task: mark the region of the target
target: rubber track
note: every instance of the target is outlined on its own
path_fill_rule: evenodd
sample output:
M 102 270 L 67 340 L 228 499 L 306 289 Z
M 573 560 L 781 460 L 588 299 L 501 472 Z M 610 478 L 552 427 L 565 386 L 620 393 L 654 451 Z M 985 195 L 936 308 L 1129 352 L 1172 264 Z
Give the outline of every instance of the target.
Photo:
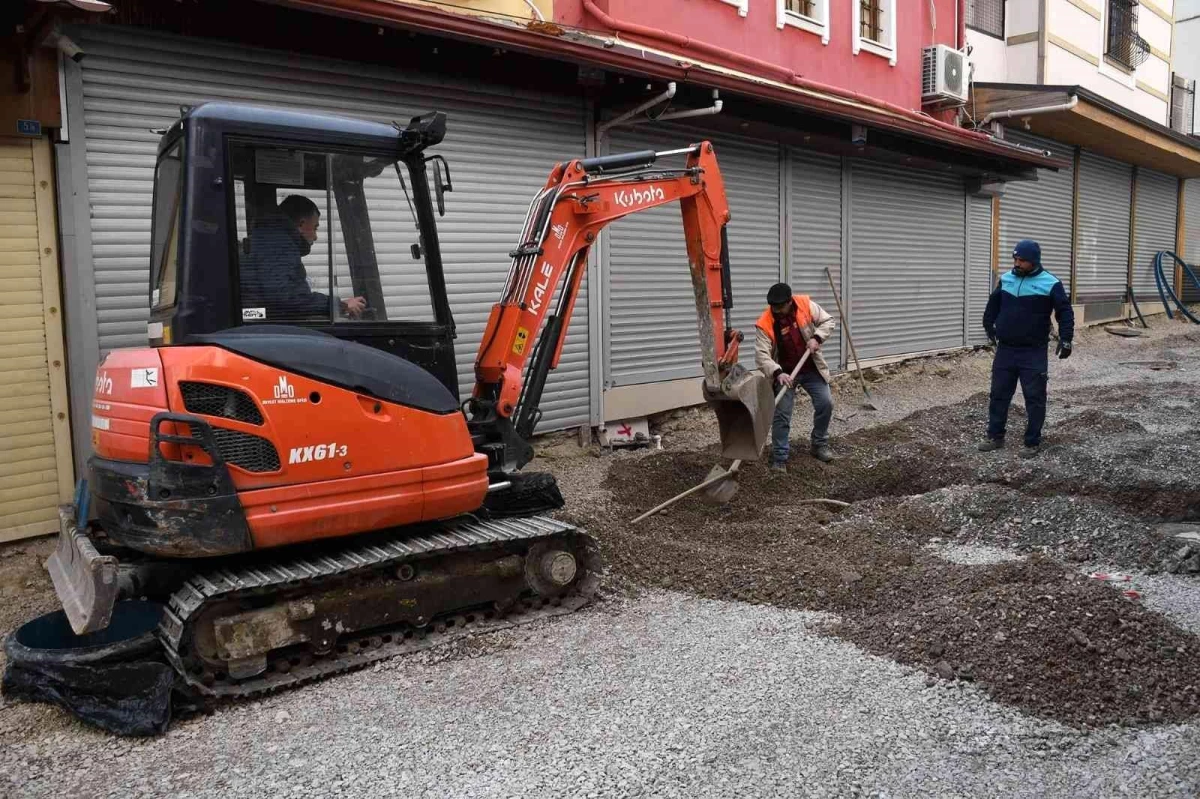
M 440 645 L 473 634 L 512 627 L 539 619 L 573 612 L 588 603 L 598 586 L 600 561 L 595 541 L 571 525 L 545 517 L 490 520 L 462 517 L 442 523 L 423 534 L 399 533 L 393 540 L 357 546 L 311 558 L 300 558 L 234 571 L 224 569 L 192 577 L 170 597 L 157 633 L 175 670 L 197 694 L 210 699 L 254 696 L 359 668 L 384 659 Z M 479 613 L 458 614 L 433 622 L 420 634 L 384 634 L 368 631 L 340 642 L 335 651 L 283 672 L 272 669 L 274 662 L 269 657 L 267 672 L 248 680 L 206 682 L 189 672 L 179 649 L 190 622 L 210 604 L 293 588 L 305 582 L 315 587 L 326 580 L 393 567 L 413 558 L 482 551 L 516 542 L 530 545 L 564 536 L 584 546 L 583 575 L 567 594 L 552 601 L 525 602 L 502 617 L 485 618 Z

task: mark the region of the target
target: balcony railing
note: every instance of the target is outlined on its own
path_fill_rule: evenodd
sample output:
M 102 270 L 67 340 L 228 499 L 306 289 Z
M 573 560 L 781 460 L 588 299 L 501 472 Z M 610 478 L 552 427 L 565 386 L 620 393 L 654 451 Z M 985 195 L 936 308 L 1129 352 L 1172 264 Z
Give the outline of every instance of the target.
M 1150 53 L 1150 47 L 1146 40 L 1138 35 L 1137 17 L 1138 3 L 1134 0 L 1109 0 L 1108 7 L 1106 54 L 1108 58 L 1129 70 L 1134 70 L 1148 59 Z

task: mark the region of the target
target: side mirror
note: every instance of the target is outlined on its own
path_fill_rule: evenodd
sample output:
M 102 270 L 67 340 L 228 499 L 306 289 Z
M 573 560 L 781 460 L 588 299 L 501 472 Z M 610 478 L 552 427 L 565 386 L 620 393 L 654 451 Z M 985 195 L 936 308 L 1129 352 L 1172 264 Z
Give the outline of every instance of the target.
M 442 179 L 441 161 L 434 160 L 434 182 L 435 194 L 439 216 L 445 217 L 445 186 Z
M 443 156 L 437 155 L 426 159 L 425 163 L 433 162 L 434 171 L 434 193 L 439 215 L 445 216 L 445 194 L 453 191 L 449 167 Z M 443 168 L 446 172 L 443 178 Z

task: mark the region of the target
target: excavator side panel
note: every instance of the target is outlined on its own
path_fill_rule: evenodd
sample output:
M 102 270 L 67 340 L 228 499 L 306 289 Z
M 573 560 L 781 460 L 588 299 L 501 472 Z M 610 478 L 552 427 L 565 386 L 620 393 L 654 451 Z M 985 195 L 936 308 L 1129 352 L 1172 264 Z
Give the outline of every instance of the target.
M 96 413 L 107 413 L 95 432 L 92 488 L 104 527 L 113 539 L 144 552 L 179 557 L 211 556 L 341 536 L 457 516 L 480 508 L 488 490 L 487 457 L 475 452 L 462 414 L 405 406 L 262 363 L 215 346 L 184 346 L 150 350 L 117 351 L 103 364 L 96 381 Z

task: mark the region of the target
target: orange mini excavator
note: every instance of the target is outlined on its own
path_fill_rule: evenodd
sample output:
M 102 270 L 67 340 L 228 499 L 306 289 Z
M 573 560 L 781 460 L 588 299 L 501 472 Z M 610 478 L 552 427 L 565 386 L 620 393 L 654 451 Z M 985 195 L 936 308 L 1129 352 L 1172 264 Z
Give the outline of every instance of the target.
M 460 405 L 446 273 L 470 283 L 469 264 L 443 262 L 435 221 L 452 186 L 446 159 L 425 152 L 445 137 L 445 114 L 418 116 L 407 127 L 284 110 L 212 102 L 189 110 L 160 139 L 153 200 L 149 347 L 111 351 L 95 373 L 90 470 L 73 505 L 62 507 L 60 541 L 47 566 L 76 633 L 105 628 L 120 597 L 149 597 L 165 605 L 158 636 L 177 671 L 195 691 L 208 696 L 247 695 L 305 681 L 463 634 L 572 610 L 587 602 L 599 577 L 595 543 L 584 531 L 539 513 L 563 505 L 552 477 L 518 472 L 534 456 L 530 444 L 547 375 L 558 363 L 591 248 L 604 225 L 629 214 L 676 201 L 681 205 L 702 346 L 704 395 L 717 411 L 726 456 L 755 459 L 768 432 L 772 394 L 768 382 L 736 364 L 740 333 L 731 329 L 726 195 L 713 148 L 706 142 L 668 153 L 640 152 L 559 163 L 531 204 L 500 300 L 491 309 L 475 364 L 473 393 Z M 668 155 L 686 162 L 678 167 L 655 166 Z

